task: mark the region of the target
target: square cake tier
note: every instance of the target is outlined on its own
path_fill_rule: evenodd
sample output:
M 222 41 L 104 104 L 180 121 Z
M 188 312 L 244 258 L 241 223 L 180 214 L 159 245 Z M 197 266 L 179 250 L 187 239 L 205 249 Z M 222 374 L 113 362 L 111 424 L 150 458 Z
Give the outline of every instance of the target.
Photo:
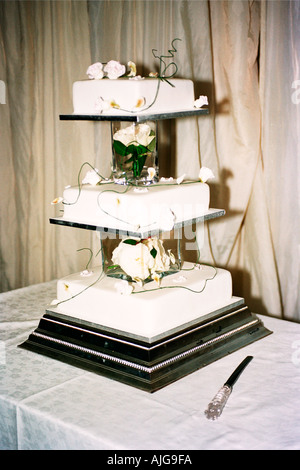
M 86 272 L 73 274 L 59 280 L 57 286 L 57 295 L 56 306 L 51 306 L 51 310 L 55 312 L 122 332 L 128 335 L 143 337 L 148 341 L 155 337 L 162 335 L 187 323 L 205 316 L 234 302 L 232 295 L 232 281 L 230 273 L 225 270 L 204 265 L 197 265 L 185 262 L 181 271 L 162 278 L 159 288 L 154 281 L 140 286 L 136 282 L 132 293 L 126 295 L 126 285 L 125 281 L 105 276 L 100 268 L 95 268 L 87 277 Z M 121 290 L 124 284 L 125 290 Z
M 183 79 L 171 79 L 167 82 L 156 78 L 137 78 L 133 79 L 123 78 L 116 80 L 111 80 L 107 79 L 97 80 L 86 80 L 78 81 L 73 83 L 73 102 L 74 114 L 92 115 L 99 113 L 110 115 L 128 115 L 136 113 L 142 114 L 150 112 L 154 114 L 169 113 L 179 111 L 189 110 L 194 108 L 194 85 L 191 80 Z M 111 107 L 113 102 L 115 108 Z
M 80 187 L 69 187 L 65 189 L 63 194 L 64 210 L 62 220 L 104 227 L 111 227 L 120 230 L 129 230 L 133 231 L 154 229 L 171 230 L 174 224 L 194 219 L 204 214 L 208 210 L 210 195 L 209 187 L 206 183 L 198 182 L 189 182 L 178 184 L 153 184 L 146 188 L 119 185 L 111 183 L 104 183 L 95 186 L 87 185 Z

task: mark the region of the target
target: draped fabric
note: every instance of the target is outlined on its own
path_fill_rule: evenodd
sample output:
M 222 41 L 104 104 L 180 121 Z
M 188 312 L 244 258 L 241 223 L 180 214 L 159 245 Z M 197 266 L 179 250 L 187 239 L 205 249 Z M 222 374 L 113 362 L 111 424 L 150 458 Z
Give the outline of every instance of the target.
M 128 1 L 0 1 L 0 153 L 1 161 L 0 290 L 4 291 L 57 278 L 82 269 L 87 260 L 87 253 L 82 248 L 91 247 L 97 252 L 98 242 L 97 235 L 84 230 L 53 226 L 47 221 L 59 211 L 50 204 L 53 199 L 61 195 L 65 185 L 76 184 L 81 166 L 86 162 L 98 168 L 101 174 L 109 177 L 111 152 L 109 123 L 76 122 L 59 121 L 59 114 L 72 113 L 72 82 L 86 78 L 86 69 L 92 62 L 114 59 L 126 64 L 130 59 L 136 63 L 139 74 L 146 75 L 157 66 L 151 49 L 165 55 L 175 37 L 181 40 L 176 41 L 177 76 L 192 79 L 195 85 L 195 96 L 208 95 L 211 115 L 198 118 L 193 117 L 160 123 L 159 152 L 161 176 L 196 178 L 201 166 L 209 166 L 216 176 L 211 182 L 211 207 L 224 208 L 227 216 L 206 224 L 204 245 L 201 250 L 201 260 L 230 270 L 233 277 L 234 294 L 243 297 L 252 310 L 300 322 L 299 269 L 300 244 L 299 211 L 299 112 L 300 92 L 299 54 L 300 49 L 299 2 L 289 1 L 192 0 Z

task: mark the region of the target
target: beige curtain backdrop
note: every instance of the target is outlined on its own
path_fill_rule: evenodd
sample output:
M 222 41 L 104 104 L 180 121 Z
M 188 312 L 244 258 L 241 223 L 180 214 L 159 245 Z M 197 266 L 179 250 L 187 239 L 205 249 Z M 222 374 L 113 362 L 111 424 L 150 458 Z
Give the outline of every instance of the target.
M 235 295 L 244 296 L 252 311 L 300 321 L 299 270 L 299 174 L 300 79 L 299 64 L 299 1 L 207 1 L 201 0 L 139 1 L 47 1 L 0 1 L 0 83 L 5 84 L 5 100 L 0 96 L 1 182 L 0 225 L 0 290 L 4 291 L 57 278 L 82 269 L 87 261 L 87 253 L 81 248 L 91 247 L 96 253 L 99 241 L 96 234 L 83 230 L 51 225 L 47 219 L 59 213 L 50 203 L 69 184 L 76 184 L 80 167 L 86 161 L 108 177 L 110 173 L 110 129 L 108 123 L 77 122 L 59 121 L 59 114 L 72 113 L 72 82 L 86 78 L 86 69 L 93 62 L 114 59 L 124 63 L 132 59 L 137 65 L 138 73 L 143 75 L 155 69 L 156 63 L 152 53 L 153 48 L 163 55 L 167 52 L 174 38 L 178 38 L 176 58 L 178 75 L 194 80 L 196 96 L 207 94 L 210 104 L 210 116 L 160 122 L 160 162 L 161 176 L 179 176 L 196 177 L 201 166 L 210 166 L 216 177 L 211 183 L 211 206 L 226 209 L 226 216 L 206 225 L 204 246 L 201 251 L 202 260 L 226 268 L 232 273 Z

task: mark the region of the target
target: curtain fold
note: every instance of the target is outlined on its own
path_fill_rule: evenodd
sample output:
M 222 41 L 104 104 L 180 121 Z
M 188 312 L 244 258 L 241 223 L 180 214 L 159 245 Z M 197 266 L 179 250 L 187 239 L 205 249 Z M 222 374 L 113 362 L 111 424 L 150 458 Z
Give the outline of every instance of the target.
M 282 298 L 282 313 L 285 318 L 300 320 L 300 169 L 300 145 L 299 140 L 300 130 L 300 5 L 298 1 L 280 2 L 269 2 L 262 3 L 260 96 L 262 109 L 262 149 L 264 172 L 264 180 L 274 257 L 280 282 L 280 290 Z
M 2 18 L 0 33 L 0 72 L 1 88 L 0 111 L 0 143 L 1 161 L 0 182 L 1 188 L 0 219 L 0 290 L 5 291 L 20 284 L 20 279 L 18 272 L 20 253 L 18 243 L 19 230 L 16 221 L 17 215 L 17 207 L 15 197 L 16 185 L 13 167 L 13 146 L 12 142 L 13 136 L 10 124 L 11 120 L 10 113 L 10 104 L 7 87 L 7 56 L 8 52 L 4 45 L 4 24 L 6 13 L 3 9 L 3 5 L 0 3 L 0 18 Z M 9 253 L 14 253 L 14 256 L 9 257 Z
M 178 38 L 175 59 L 179 75 L 194 81 L 196 98 L 201 94 L 209 96 L 210 116 L 160 122 L 159 151 L 161 176 L 196 178 L 202 165 L 213 169 L 216 178 L 211 183 L 211 207 L 225 208 L 227 216 L 206 225 L 204 245 L 201 250 L 201 259 L 230 270 L 233 276 L 234 294 L 245 298 L 249 306 L 255 311 L 300 321 L 299 235 L 299 103 L 300 99 L 299 52 L 299 2 L 290 1 L 196 0 L 47 1 L 0 1 L 0 80 L 6 84 L 6 102 L 0 106 L 1 169 L 0 238 L 0 292 L 52 279 L 82 269 L 88 256 L 81 248 L 92 247 L 96 254 L 98 247 L 97 236 L 86 231 L 50 225 L 47 219 L 59 214 L 59 209 L 51 205 L 51 201 L 62 194 L 65 185 L 77 183 L 78 173 L 85 161 L 97 167 L 102 174 L 109 177 L 111 152 L 109 123 L 74 122 L 60 121 L 58 115 L 72 113 L 72 82 L 86 78 L 86 69 L 93 62 L 114 59 L 124 63 L 130 60 L 136 62 L 139 75 L 146 75 L 158 66 L 151 49 L 156 49 L 159 55 L 167 53 L 174 38 Z
M 93 129 L 85 122 L 78 133 L 79 126 L 59 121 L 59 115 L 70 111 L 72 104 L 72 82 L 76 80 L 78 68 L 86 68 L 90 62 L 90 49 L 86 2 L 58 2 L 10 1 L 0 3 L 1 47 L 6 59 L 1 64 L 7 88 L 7 104 L 0 106 L 1 117 L 4 121 L 4 131 L 1 136 L 1 164 L 5 158 L 4 173 L 1 169 L 1 177 L 6 179 L 1 186 L 1 260 L 3 268 L 1 280 L 3 290 L 41 282 L 66 274 L 72 269 L 79 270 L 79 263 L 76 259 L 76 247 L 89 244 L 87 233 L 76 234 L 77 241 L 68 233 L 50 225 L 48 219 L 55 216 L 51 201 L 60 194 L 66 184 L 76 184 L 76 174 L 85 157 L 93 160 Z M 14 203 L 15 207 L 8 210 Z

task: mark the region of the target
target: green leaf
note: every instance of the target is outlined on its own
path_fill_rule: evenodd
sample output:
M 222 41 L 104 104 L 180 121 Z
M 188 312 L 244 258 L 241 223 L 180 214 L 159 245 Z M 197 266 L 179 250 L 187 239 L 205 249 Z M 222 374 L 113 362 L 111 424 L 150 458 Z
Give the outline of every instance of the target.
M 155 138 L 153 139 L 152 140 L 148 146 L 148 150 L 152 152 L 153 151 L 155 150 L 156 144 L 156 140 Z
M 143 155 L 138 156 L 136 160 L 133 163 L 133 173 L 135 177 L 139 177 L 143 169 L 147 156 L 147 154 L 143 154 Z
M 117 265 L 111 265 L 106 268 L 108 269 L 113 269 L 118 268 L 121 266 Z
M 131 144 L 127 147 L 128 154 L 130 153 L 134 155 L 141 155 L 147 153 L 148 151 L 147 147 L 144 146 L 140 144 L 141 145 L 137 145 Z
M 127 148 L 123 143 L 117 140 L 114 140 L 113 143 L 113 147 L 116 153 L 122 156 L 124 156 L 128 155 Z
M 153 258 L 155 258 L 157 254 L 157 250 L 155 248 L 151 248 L 153 249 L 150 251 L 150 255 L 151 254 Z
M 140 241 L 140 240 L 129 239 L 125 239 L 124 241 L 123 239 L 123 243 L 132 245 L 136 245 L 141 242 Z

